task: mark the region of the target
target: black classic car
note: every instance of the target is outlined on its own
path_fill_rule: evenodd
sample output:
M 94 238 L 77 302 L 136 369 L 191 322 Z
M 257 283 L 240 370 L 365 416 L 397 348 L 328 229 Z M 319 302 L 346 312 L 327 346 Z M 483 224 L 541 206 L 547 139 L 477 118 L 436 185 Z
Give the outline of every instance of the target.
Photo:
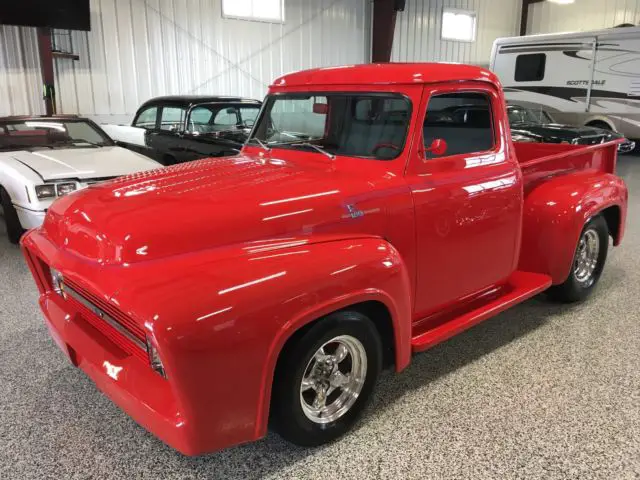
M 170 165 L 207 157 L 232 155 L 238 152 L 244 143 L 253 125 L 261 107 L 261 101 L 236 97 L 208 96 L 166 96 L 151 99 L 140 106 L 130 126 L 116 125 L 103 125 L 104 129 L 118 144 L 147 155 L 165 165 Z
M 610 140 L 624 137 L 618 133 L 610 130 L 589 126 L 576 126 L 557 124 L 549 113 L 541 109 L 531 108 L 510 104 L 507 108 L 513 141 L 556 143 L 568 143 L 586 145 L 603 143 Z M 624 143 L 619 144 L 618 149 L 619 153 L 626 153 L 635 149 L 635 142 L 626 139 Z

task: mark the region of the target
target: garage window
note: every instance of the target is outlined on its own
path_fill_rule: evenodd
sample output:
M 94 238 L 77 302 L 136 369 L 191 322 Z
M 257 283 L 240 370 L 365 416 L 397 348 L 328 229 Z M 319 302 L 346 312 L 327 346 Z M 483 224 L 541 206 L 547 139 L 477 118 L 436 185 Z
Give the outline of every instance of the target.
M 476 35 L 476 13 L 472 11 L 460 10 L 461 9 L 444 8 L 442 18 L 442 29 L 441 36 L 443 40 L 449 40 L 471 42 L 475 41 Z
M 264 21 L 278 23 L 284 23 L 284 0 L 222 0 L 222 11 L 224 17 L 248 20 Z
M 546 55 L 542 53 L 536 53 L 534 54 L 526 54 L 518 55 L 516 59 L 515 77 L 515 81 L 540 81 L 544 79 L 546 60 Z

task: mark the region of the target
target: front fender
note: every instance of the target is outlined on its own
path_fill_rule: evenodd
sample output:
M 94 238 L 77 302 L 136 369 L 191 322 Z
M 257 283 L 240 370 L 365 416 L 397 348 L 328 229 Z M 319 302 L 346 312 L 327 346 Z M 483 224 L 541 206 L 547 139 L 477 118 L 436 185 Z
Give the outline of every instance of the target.
M 226 257 L 221 253 L 200 252 L 159 262 L 146 262 L 128 267 L 128 277 L 120 270 L 121 291 L 113 297 L 125 311 L 135 312 L 138 317 L 146 319 L 145 326 L 153 333 L 185 422 L 184 428 L 192 429 L 199 445 L 206 451 L 256 439 L 266 434 L 272 380 L 278 356 L 287 339 L 302 326 L 331 312 L 359 302 L 375 300 L 386 306 L 393 321 L 396 368 L 403 369 L 410 361 L 411 293 L 408 271 L 398 252 L 387 242 L 378 238 L 342 239 L 312 243 L 308 241 L 292 242 L 285 248 L 253 247 L 250 253 Z
M 557 177 L 543 183 L 530 192 L 525 199 L 523 215 L 523 227 L 522 244 L 518 269 L 550 275 L 554 284 L 563 283 L 568 277 L 580 234 L 585 223 L 593 216 L 614 205 L 620 209 L 620 224 L 617 238 L 613 241 L 618 244 L 623 234 L 626 215 L 627 189 L 623 181 L 615 175 L 592 171 L 582 171 L 576 173 Z

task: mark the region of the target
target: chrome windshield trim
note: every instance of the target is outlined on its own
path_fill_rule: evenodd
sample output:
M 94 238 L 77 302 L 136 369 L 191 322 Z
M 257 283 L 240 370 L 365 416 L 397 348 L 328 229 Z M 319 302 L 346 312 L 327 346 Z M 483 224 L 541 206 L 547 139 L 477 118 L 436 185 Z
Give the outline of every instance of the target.
M 65 283 L 61 283 L 63 293 L 71 297 L 75 300 L 83 305 L 95 314 L 96 316 L 104 321 L 135 344 L 144 351 L 148 351 L 146 344 L 136 337 L 118 322 L 104 311 L 86 299 L 76 291 Z

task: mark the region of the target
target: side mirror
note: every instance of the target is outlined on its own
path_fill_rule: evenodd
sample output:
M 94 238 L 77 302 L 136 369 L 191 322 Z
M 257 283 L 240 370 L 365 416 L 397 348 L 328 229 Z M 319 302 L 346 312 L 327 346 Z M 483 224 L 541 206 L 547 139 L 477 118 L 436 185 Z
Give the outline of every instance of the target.
M 328 112 L 328 104 L 324 103 L 314 103 L 313 106 L 313 113 L 318 114 L 322 114 L 326 115 Z
M 445 140 L 441 138 L 437 138 L 432 141 L 431 145 L 424 150 L 425 152 L 429 152 L 436 156 L 440 156 L 445 154 L 448 148 L 447 144 Z

